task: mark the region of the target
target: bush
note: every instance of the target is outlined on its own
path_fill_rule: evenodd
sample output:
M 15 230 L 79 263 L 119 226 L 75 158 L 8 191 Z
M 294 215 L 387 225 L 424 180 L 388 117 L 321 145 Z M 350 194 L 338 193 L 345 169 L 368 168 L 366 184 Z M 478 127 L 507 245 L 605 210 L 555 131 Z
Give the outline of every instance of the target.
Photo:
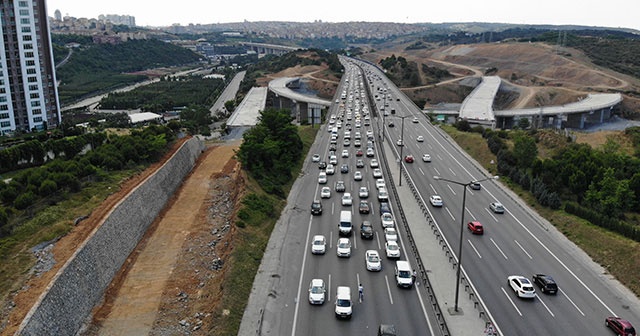
M 30 191 L 28 191 L 28 192 L 20 194 L 21 195 L 17 196 L 13 203 L 14 207 L 19 210 L 23 210 L 27 208 L 32 205 L 35 201 L 36 200 L 36 196 Z

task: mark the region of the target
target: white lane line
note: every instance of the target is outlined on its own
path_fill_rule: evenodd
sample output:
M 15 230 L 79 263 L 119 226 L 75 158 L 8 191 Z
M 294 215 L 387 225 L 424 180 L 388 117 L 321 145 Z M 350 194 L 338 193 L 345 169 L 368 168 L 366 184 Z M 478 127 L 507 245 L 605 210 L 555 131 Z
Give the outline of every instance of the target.
M 533 259 L 532 257 L 524 248 L 517 240 L 514 240 L 514 241 L 527 256 L 531 259 Z
M 455 176 L 457 176 L 453 169 L 449 168 L 450 172 Z
M 575 308 L 582 316 L 585 316 L 584 312 L 575 304 L 573 300 L 571 300 L 569 296 L 560 288 L 559 289 L 559 290 L 566 298 Z
M 433 193 L 436 194 L 437 194 L 436 190 L 433 185 L 433 184 L 430 183 L 429 185 L 432 190 Z
M 482 257 L 479 252 L 474 245 L 470 240 L 467 240 L 469 244 L 473 249 L 479 258 L 482 259 Z
M 450 217 L 451 217 L 453 221 L 455 221 L 455 217 L 453 215 L 449 210 L 448 207 L 445 207 L 445 209 L 448 213 Z
M 333 237 L 333 231 L 330 232 L 329 244 L 329 248 L 332 249 Z
M 491 209 L 485 208 L 485 211 L 493 218 L 495 222 L 499 222 L 499 220 L 494 215 L 493 211 L 489 210 Z
M 443 160 L 441 156 L 439 155 L 441 154 L 437 154 L 438 159 L 441 161 Z
M 353 246 L 354 250 L 357 250 L 357 238 L 356 240 L 353 236 L 355 235 L 352 235 L 351 239 L 353 242 Z M 352 226 L 352 231 L 354 230 Z
M 335 203 L 331 203 L 331 214 L 334 215 L 335 213 Z
M 297 320 L 298 315 L 299 311 L 299 305 L 302 288 L 303 284 L 302 285 L 303 280 L 306 261 L 308 253 L 303 253 L 303 258 L 300 275 L 299 280 L 298 289 L 295 300 L 295 310 L 293 320 L 294 318 L 291 335 L 295 336 Z M 308 223 L 308 227 L 307 232 L 305 243 L 305 251 L 306 247 L 310 241 L 310 235 L 312 220 L 310 219 Z
M 432 147 L 431 143 L 428 143 L 428 147 L 431 149 L 433 149 L 433 145 Z
M 379 232 L 374 232 L 376 239 L 378 247 L 378 249 L 382 249 L 381 246 L 380 237 L 378 233 Z
M 437 169 L 437 168 L 434 167 L 434 170 L 436 174 L 436 176 L 440 176 L 441 175 Z
M 491 241 L 499 252 L 501 253 L 506 260 L 508 260 L 508 258 L 506 254 L 501 250 L 497 244 L 493 239 L 494 238 L 490 238 Z
M 455 196 L 456 194 L 454 190 L 453 190 L 449 184 L 447 184 L 447 186 L 452 194 Z
M 328 284 L 327 282 L 328 289 L 328 293 L 327 298 L 332 298 L 331 293 L 331 273 L 329 273 L 328 276 Z
M 547 310 L 552 317 L 555 317 L 554 313 L 550 310 L 550 309 L 544 302 L 541 298 L 541 297 L 536 294 L 536 296 L 538 299 L 543 305 Z
M 476 221 L 477 219 L 470 210 L 466 207 L 465 208 L 466 212 L 470 215 L 473 220 Z
M 419 167 L 418 169 L 423 176 L 425 176 L 426 175 L 422 169 L 422 168 Z
M 507 293 L 504 288 L 505 287 L 501 287 L 501 289 L 504 294 L 509 301 L 512 305 L 518 314 L 522 317 L 522 314 L 515 304 L 511 298 Z
M 387 288 L 389 299 L 391 304 L 393 305 L 394 303 L 393 298 L 390 287 L 387 275 L 384 275 Z

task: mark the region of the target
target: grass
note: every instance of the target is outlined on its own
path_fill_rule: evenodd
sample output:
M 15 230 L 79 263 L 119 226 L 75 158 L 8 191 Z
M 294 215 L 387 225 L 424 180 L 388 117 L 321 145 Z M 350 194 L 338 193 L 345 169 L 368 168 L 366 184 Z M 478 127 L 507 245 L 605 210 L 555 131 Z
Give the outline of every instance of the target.
M 634 241 L 594 225 L 582 219 L 561 210 L 553 210 L 539 205 L 532 194 L 506 178 L 501 178 L 501 182 L 506 185 L 575 244 L 589 255 L 593 261 L 604 267 L 606 271 L 632 291 L 636 295 L 640 297 L 640 243 Z M 476 133 L 459 132 L 454 127 L 442 127 L 453 139 L 485 168 L 494 173 L 495 167 L 488 162 L 488 158 L 493 156 L 486 145 L 486 141 Z M 595 142 L 601 144 L 605 142 L 601 140 Z M 545 153 L 551 149 L 544 149 Z

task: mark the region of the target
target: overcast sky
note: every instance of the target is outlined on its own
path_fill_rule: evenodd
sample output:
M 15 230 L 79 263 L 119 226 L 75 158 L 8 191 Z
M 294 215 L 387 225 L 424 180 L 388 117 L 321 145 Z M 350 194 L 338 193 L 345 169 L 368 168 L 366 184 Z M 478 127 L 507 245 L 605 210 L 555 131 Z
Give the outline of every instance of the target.
M 67 15 L 79 18 L 96 18 L 101 14 L 133 15 L 138 26 L 166 26 L 178 23 L 183 25 L 248 21 L 284 21 L 311 22 L 317 20 L 328 22 L 366 21 L 371 22 L 434 23 L 449 22 L 485 22 L 527 24 L 570 24 L 594 26 L 634 28 L 640 30 L 640 0 L 526 0 L 406 0 L 382 2 L 355 0 L 326 0 L 322 1 L 286 0 L 246 0 L 237 2 L 224 0 L 185 0 L 175 1 L 141 0 L 47 0 L 49 16 L 53 16 L 54 10 L 59 9 L 63 16 Z

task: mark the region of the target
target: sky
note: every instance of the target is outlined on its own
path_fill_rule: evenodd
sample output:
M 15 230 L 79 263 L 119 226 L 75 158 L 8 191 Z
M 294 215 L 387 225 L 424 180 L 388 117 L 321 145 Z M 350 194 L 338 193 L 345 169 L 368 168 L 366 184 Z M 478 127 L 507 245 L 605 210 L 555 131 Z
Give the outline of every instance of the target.
M 298 0 L 245 0 L 237 3 L 232 1 L 190 0 L 171 1 L 145 0 L 47 0 L 48 14 L 53 17 L 55 9 L 60 10 L 63 16 L 67 15 L 78 18 L 96 18 L 101 14 L 114 14 L 135 16 L 137 26 L 159 26 L 237 22 L 246 21 L 281 21 L 312 22 L 318 20 L 326 22 L 346 22 L 355 21 L 413 23 L 480 22 L 523 24 L 546 24 L 561 25 L 568 24 L 620 28 L 631 28 L 640 30 L 640 1 L 636 0 L 491 0 L 400 0 L 400 3 L 391 1 L 382 6 L 379 1 L 345 0 L 304 1 Z

